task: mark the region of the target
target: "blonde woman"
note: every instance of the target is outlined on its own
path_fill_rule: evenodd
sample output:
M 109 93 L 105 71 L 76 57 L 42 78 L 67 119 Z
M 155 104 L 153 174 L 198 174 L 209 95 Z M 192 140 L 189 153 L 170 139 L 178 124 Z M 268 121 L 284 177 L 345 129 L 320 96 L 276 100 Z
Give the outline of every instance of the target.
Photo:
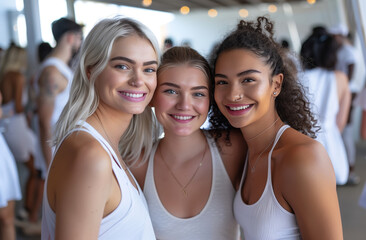
M 216 139 L 212 135 L 213 131 L 204 130 L 200 129 L 207 117 L 212 101 L 210 91 L 212 87 L 211 82 L 211 72 L 208 62 L 196 51 L 188 47 L 172 47 L 162 55 L 162 62 L 158 72 L 158 85 L 152 102 L 157 118 L 164 130 L 164 137 L 155 143 L 149 160 L 138 167 L 133 168 L 134 173 L 144 191 L 148 204 L 155 232 L 158 239 L 170 239 L 181 240 L 186 239 L 235 240 L 239 239 L 239 228 L 233 216 L 232 205 L 236 187 L 239 183 L 246 149 L 246 145 L 242 138 L 241 133 L 232 129 L 227 132 L 222 132 L 222 136 Z
M 91 31 L 84 41 L 81 51 L 80 60 L 76 70 L 71 89 L 70 97 L 57 123 L 54 141 L 55 153 L 49 171 L 45 187 L 42 229 L 42 239 L 154 239 L 155 237 L 144 197 L 142 192 L 118 151 L 118 143 L 132 154 L 140 154 L 143 148 L 147 154 L 151 149 L 152 133 L 152 111 L 147 106 L 153 95 L 156 85 L 156 71 L 158 66 L 159 54 L 158 44 L 152 32 L 140 23 L 131 19 L 119 18 L 101 20 Z

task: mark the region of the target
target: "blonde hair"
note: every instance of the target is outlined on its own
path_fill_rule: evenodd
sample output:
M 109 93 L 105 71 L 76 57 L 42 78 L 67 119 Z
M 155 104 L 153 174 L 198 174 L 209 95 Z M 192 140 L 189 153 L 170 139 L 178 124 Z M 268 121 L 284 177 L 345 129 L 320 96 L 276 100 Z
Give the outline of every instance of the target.
M 105 68 L 110 57 L 113 44 L 118 38 L 125 38 L 135 34 L 149 41 L 154 49 L 159 59 L 160 51 L 158 43 L 155 36 L 147 27 L 135 20 L 128 18 L 120 17 L 116 17 L 111 19 L 105 19 L 96 24 L 90 32 L 81 47 L 80 56 L 75 73 L 71 88 L 69 100 L 64 108 L 56 125 L 56 131 L 52 143 L 54 145 L 60 144 L 63 138 L 67 135 L 69 131 L 75 128 L 80 120 L 84 121 L 94 113 L 99 103 L 99 99 L 95 89 L 95 80 Z M 147 159 L 152 147 L 152 142 L 159 136 L 155 136 L 155 117 L 149 105 L 143 113 L 133 116 L 132 120 L 120 140 L 119 149 L 124 160 L 129 165 L 133 165 L 139 158 L 143 150 L 144 154 L 142 158 Z M 90 78 L 87 77 L 87 69 L 92 67 Z
M 18 46 L 12 44 L 6 51 L 4 56 L 1 62 L 0 77 L 0 83 L 4 74 L 11 71 L 14 72 L 21 72 L 23 75 L 27 67 L 27 53 L 25 49 Z

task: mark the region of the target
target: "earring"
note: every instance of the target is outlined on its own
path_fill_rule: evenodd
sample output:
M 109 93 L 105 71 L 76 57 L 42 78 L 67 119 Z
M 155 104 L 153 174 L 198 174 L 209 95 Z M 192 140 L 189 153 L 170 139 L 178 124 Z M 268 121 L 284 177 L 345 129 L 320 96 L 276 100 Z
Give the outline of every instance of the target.
M 273 95 L 276 95 L 277 93 L 278 92 L 274 92 Z

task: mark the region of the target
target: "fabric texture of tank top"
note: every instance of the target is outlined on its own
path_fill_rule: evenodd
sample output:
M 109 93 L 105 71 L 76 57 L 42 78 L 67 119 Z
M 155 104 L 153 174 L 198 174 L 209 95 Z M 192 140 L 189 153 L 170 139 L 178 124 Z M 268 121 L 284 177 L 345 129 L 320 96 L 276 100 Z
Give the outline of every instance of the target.
M 70 134 L 77 131 L 85 131 L 94 137 L 102 146 L 109 155 L 111 160 L 113 173 L 116 177 L 122 193 L 122 197 L 121 201 L 115 210 L 102 219 L 100 227 L 98 239 L 103 240 L 119 240 L 123 239 L 134 240 L 150 240 L 155 239 L 155 237 L 145 198 L 138 184 L 138 190 L 133 186 L 125 172 L 118 161 L 117 156 L 109 144 L 92 126 L 85 122 L 82 122 L 82 127 L 76 128 L 68 133 L 61 142 Z M 54 239 L 55 235 L 56 215 L 50 207 L 47 196 L 47 179 L 46 181 L 43 199 L 42 224 L 42 240 Z M 135 182 L 137 181 L 133 178 Z
M 155 184 L 153 171 L 155 153 L 159 142 L 154 144 L 150 157 L 146 176 L 145 180 L 144 193 L 147 200 L 148 206 L 154 229 L 157 239 L 164 240 L 208 240 L 235 240 L 239 239 L 239 227 L 235 220 L 232 209 L 232 205 L 235 194 L 235 190 L 227 173 L 216 145 L 213 138 L 209 136 L 208 132 L 204 131 L 210 150 L 212 161 L 212 184 L 210 194 L 206 204 L 203 208 L 200 213 L 193 217 L 189 218 L 180 218 L 173 215 L 165 208 L 159 198 Z
M 318 68 L 305 71 L 303 80 L 304 84 L 309 90 L 308 96 L 310 101 L 312 104 L 312 111 L 319 122 L 318 123 L 321 128 L 317 135 L 316 139 L 324 146 L 331 160 L 335 172 L 337 184 L 344 184 L 348 181 L 349 168 L 346 150 L 343 140 L 336 121 L 339 108 L 339 101 L 337 89 L 337 81 L 334 72 Z
M 275 196 L 272 185 L 271 166 L 271 157 L 274 148 L 284 131 L 290 126 L 284 125 L 278 131 L 273 145 L 268 156 L 268 167 L 266 184 L 262 195 L 256 203 L 249 205 L 244 203 L 241 193 L 248 163 L 248 154 L 246 161 L 242 178 L 240 185 L 239 191 L 237 191 L 234 202 L 234 211 L 235 217 L 242 229 L 244 234 L 245 240 L 277 240 L 281 239 L 292 240 L 301 239 L 299 229 L 296 220 L 295 215 L 289 212 L 280 205 Z
M 38 71 L 38 73 L 36 77 L 35 86 L 34 86 L 36 90 L 37 94 L 39 91 L 38 81 L 40 76 L 39 74 L 43 71 L 43 69 L 49 66 L 55 66 L 66 79 L 67 79 L 68 83 L 65 89 L 56 96 L 54 108 L 51 120 L 51 125 L 53 129 L 60 116 L 62 111 L 68 100 L 71 87 L 71 85 L 73 78 L 73 72 L 69 66 L 59 59 L 54 57 L 50 57 L 45 60 L 41 65 Z

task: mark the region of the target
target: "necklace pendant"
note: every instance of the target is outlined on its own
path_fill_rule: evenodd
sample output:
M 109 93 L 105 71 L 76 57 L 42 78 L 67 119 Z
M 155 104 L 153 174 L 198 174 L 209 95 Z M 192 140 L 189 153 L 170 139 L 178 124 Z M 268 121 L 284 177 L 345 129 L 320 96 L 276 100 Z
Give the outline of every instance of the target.
M 182 189 L 185 196 L 186 197 L 188 197 L 188 194 L 185 188 L 183 189 Z

